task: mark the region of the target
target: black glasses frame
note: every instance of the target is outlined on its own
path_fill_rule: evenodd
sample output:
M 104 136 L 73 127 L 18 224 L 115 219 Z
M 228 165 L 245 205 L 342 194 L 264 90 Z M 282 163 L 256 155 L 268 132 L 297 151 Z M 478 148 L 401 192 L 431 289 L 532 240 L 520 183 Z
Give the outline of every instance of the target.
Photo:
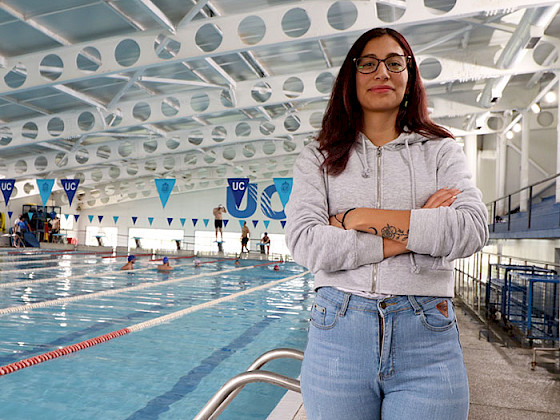
M 410 61 L 412 57 L 405 55 L 398 55 L 396 54 L 384 59 L 380 59 L 376 57 L 370 55 L 354 58 L 353 61 L 355 65 L 357 71 L 363 74 L 370 74 L 375 72 L 378 70 L 380 62 L 383 62 L 387 70 L 388 71 L 394 73 L 401 73 L 407 68 Z M 405 57 L 405 66 L 402 70 L 398 71 L 391 70 L 387 65 L 386 61 L 395 57 Z M 361 71 L 358 65 L 358 61 L 363 58 L 369 58 L 377 61 L 377 65 L 372 70 L 367 72 Z

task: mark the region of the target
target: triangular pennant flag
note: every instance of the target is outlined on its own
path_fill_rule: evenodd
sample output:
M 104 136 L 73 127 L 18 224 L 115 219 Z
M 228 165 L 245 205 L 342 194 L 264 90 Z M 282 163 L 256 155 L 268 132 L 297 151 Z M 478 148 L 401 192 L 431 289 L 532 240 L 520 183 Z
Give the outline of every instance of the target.
M 174 219 L 169 217 L 167 218 L 168 224 L 170 226 L 173 220 Z
M 99 223 L 101 223 L 102 220 L 104 216 L 103 215 L 99 215 L 98 218 Z
M 67 222 L 69 215 L 69 214 L 64 214 L 65 219 Z
M 33 214 L 33 212 L 29 212 L 27 213 L 29 221 L 31 221 L 33 217 L 34 212 Z
M 284 228 L 286 223 L 286 222 L 287 221 L 283 220 L 281 221 L 280 221 L 282 228 Z
M 283 206 L 285 207 L 289 199 L 292 189 L 293 182 L 293 178 L 273 178 L 274 184 L 278 193 L 280 199 Z
M 224 228 L 228 226 L 227 225 L 229 222 L 229 220 L 225 219 L 223 221 Z
M 270 221 L 268 220 L 266 220 L 263 222 L 265 226 L 265 228 L 268 228 Z
M 78 214 L 74 214 L 75 221 L 77 222 L 79 217 L 81 216 Z
M 154 179 L 156 186 L 163 207 L 164 209 L 168 200 L 173 188 L 175 183 L 175 179 Z
M 89 222 L 91 223 L 93 220 L 94 216 L 92 215 L 88 215 Z
M 50 198 L 51 192 L 54 185 L 55 180 L 53 179 L 36 179 L 40 194 L 43 204 L 43 206 L 46 206 L 49 198 Z
M 79 179 L 60 179 L 61 183 L 65 192 L 66 192 L 69 202 L 71 206 L 72 202 L 80 181 Z
M 187 218 L 180 218 L 180 220 L 181 226 L 185 227 L 184 226 L 186 219 Z
M 208 225 L 209 219 L 203 219 L 203 221 L 206 228 Z
M 252 223 L 255 229 L 257 226 L 259 221 L 257 220 L 252 220 Z
M 228 184 L 233 194 L 234 200 L 237 207 L 239 207 L 247 189 L 249 182 L 249 178 L 228 178 Z
M 240 227 L 242 228 L 245 222 L 245 220 L 239 220 Z
M 9 220 L 10 218 L 11 220 L 13 213 L 13 211 L 8 211 Z
M 152 225 L 154 218 L 152 217 L 148 217 L 148 219 L 150 226 Z
M 116 224 L 119 218 L 119 216 L 113 216 L 114 223 Z
M 194 218 L 192 219 L 193 227 L 196 227 L 196 225 L 198 221 L 198 219 L 194 219 Z
M 137 218 L 136 216 L 133 216 L 131 217 L 134 225 L 136 224 Z
M 0 190 L 1 190 L 4 197 L 5 203 L 7 207 L 8 203 L 8 202 L 13 191 L 15 183 L 15 179 L 5 179 L 0 181 Z

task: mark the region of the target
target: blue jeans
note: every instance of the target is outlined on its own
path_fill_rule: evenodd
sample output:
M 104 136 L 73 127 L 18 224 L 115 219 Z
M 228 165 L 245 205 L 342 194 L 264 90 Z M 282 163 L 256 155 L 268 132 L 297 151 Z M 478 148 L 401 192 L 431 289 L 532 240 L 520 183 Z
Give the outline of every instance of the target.
M 468 381 L 452 301 L 447 298 L 411 296 L 398 296 L 380 300 L 363 298 L 328 287 L 323 287 L 318 290 L 311 314 L 308 342 L 302 367 L 301 384 L 306 415 L 309 420 L 373 420 L 432 419 L 467 420 L 469 401 Z

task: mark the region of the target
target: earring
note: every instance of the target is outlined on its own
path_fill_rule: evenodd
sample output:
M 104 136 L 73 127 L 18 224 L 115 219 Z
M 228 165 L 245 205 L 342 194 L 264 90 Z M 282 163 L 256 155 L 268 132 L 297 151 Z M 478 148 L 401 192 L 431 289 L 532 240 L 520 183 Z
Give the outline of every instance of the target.
M 404 108 L 407 108 L 408 104 L 408 98 L 409 100 L 408 94 L 405 94 L 403 100 L 403 104 Z

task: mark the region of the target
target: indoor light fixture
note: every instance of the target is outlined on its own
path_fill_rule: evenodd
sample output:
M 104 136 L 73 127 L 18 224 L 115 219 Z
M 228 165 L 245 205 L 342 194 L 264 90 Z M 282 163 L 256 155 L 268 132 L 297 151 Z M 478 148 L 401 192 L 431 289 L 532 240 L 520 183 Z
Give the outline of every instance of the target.
M 521 124 L 517 123 L 512 127 L 514 128 L 512 128 L 515 133 L 519 133 L 521 130 L 522 129 Z
M 509 140 L 513 139 L 514 135 L 512 131 L 508 131 L 507 133 L 506 131 L 505 137 Z
M 545 102 L 550 104 L 555 102 L 557 98 L 557 96 L 556 92 L 552 91 L 549 91 L 545 94 L 544 98 Z
M 538 114 L 541 110 L 541 108 L 539 104 L 535 103 L 533 103 L 530 108 L 533 113 Z

